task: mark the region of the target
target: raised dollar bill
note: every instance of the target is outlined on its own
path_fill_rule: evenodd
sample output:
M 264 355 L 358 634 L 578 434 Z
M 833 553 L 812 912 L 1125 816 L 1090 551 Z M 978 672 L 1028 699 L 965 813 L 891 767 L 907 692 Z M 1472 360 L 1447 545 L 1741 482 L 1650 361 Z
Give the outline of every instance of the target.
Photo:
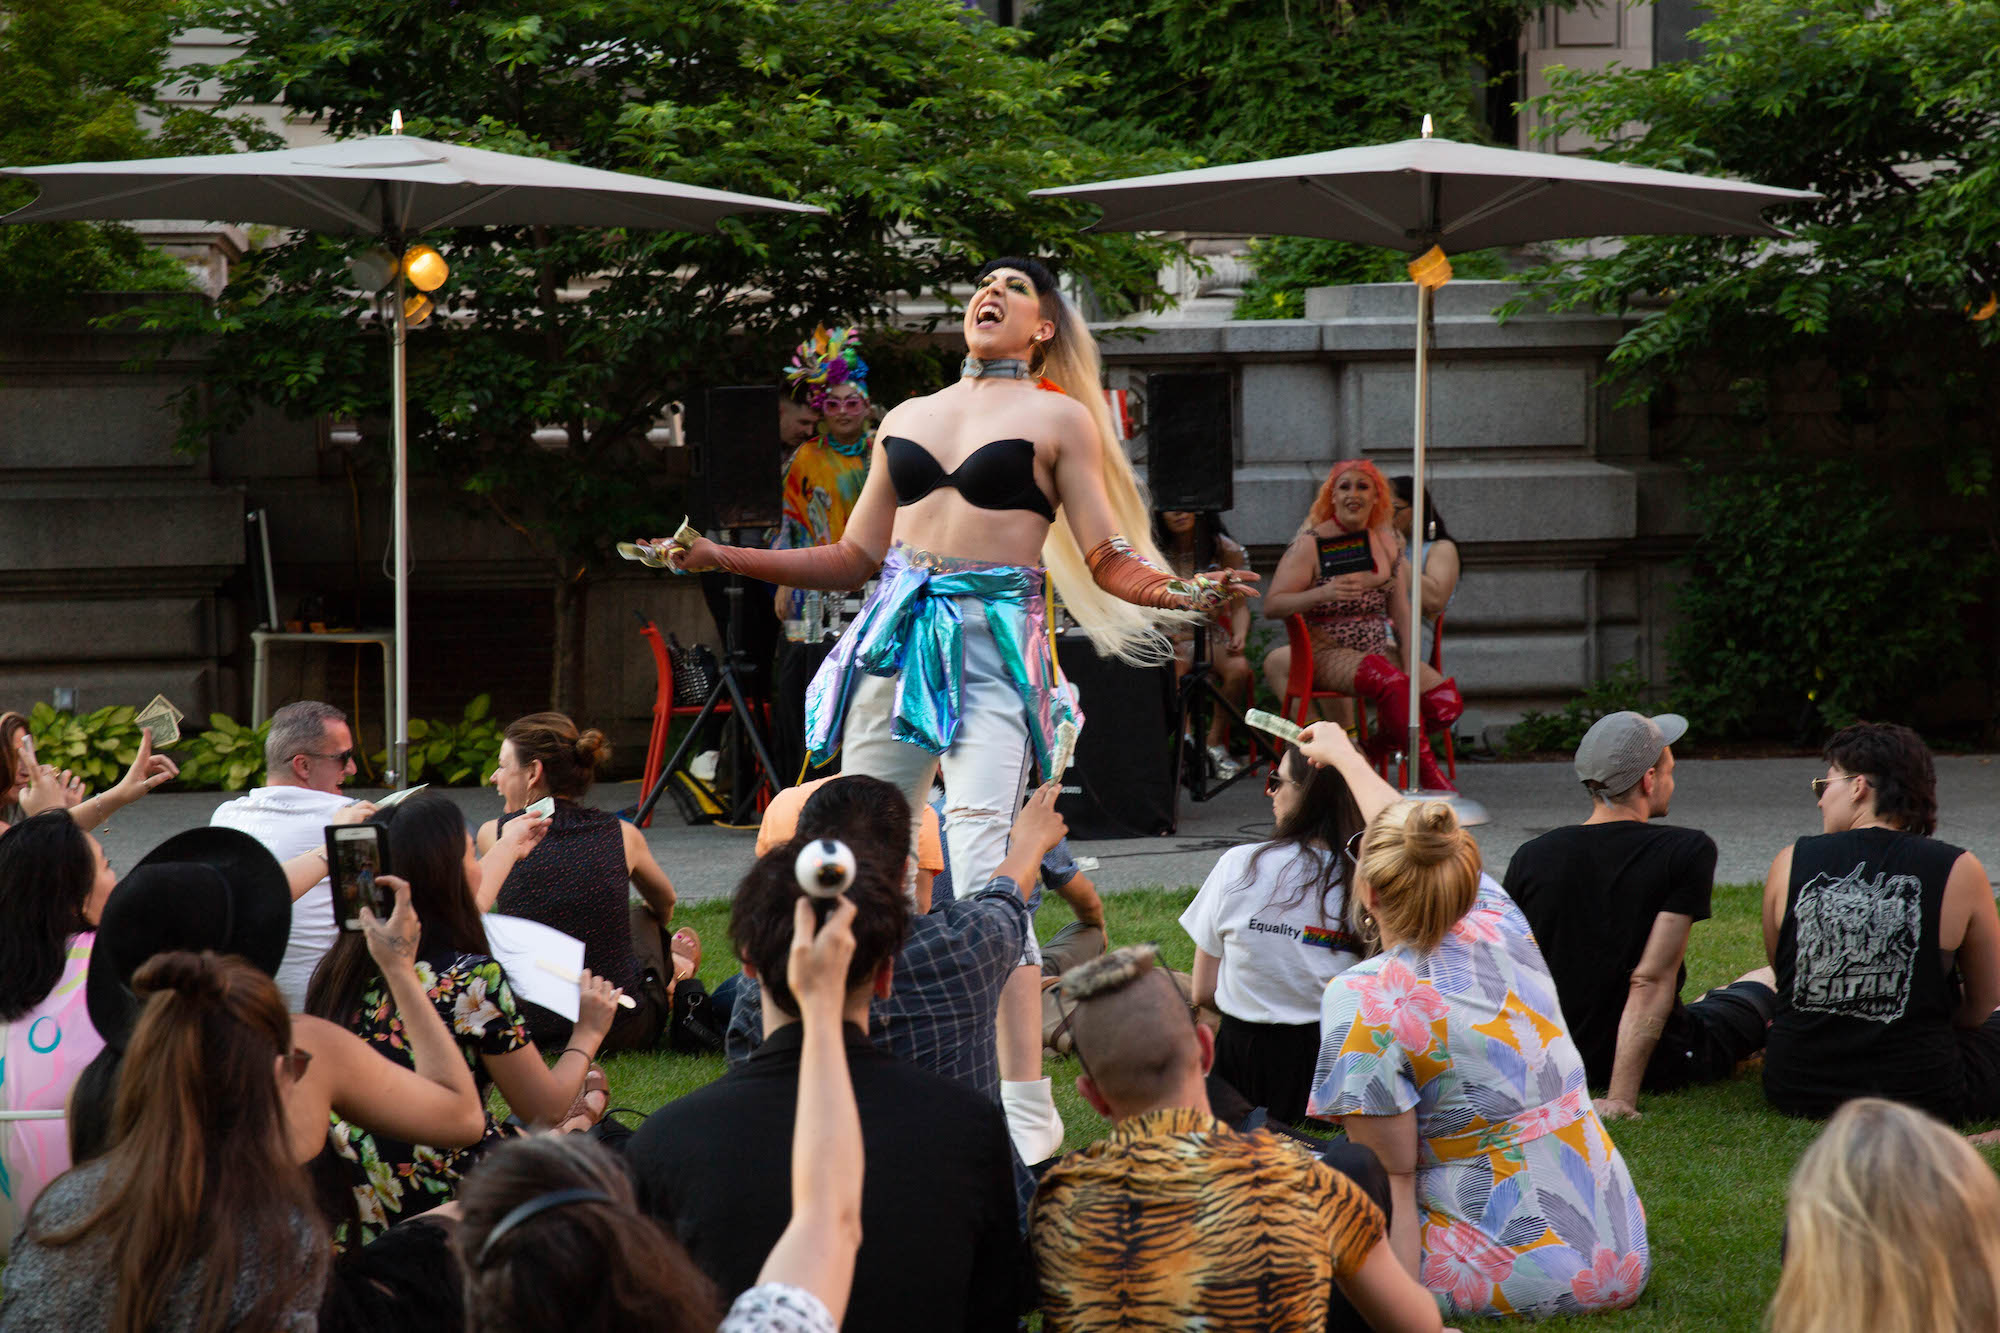
M 1252 727 L 1296 744 L 1303 735 L 1303 729 L 1287 719 L 1260 709 L 1251 708 L 1244 713 L 1244 721 Z
M 378 810 L 389 808 L 427 788 L 428 783 L 421 783 L 414 786 L 396 791 L 374 800 L 373 803 Z
M 1072 763 L 1080 734 L 1080 729 L 1075 722 L 1066 719 L 1058 724 L 1056 730 L 1056 743 L 1051 765 L 1052 771 L 1047 780 L 1060 780 Z
M 546 796 L 529 804 L 524 809 L 525 813 L 532 814 L 544 819 L 552 817 L 555 806 L 553 797 Z
M 672 543 L 689 550 L 700 535 L 691 525 L 688 518 L 685 514 L 682 522 L 673 535 Z
M 134 724 L 139 728 L 152 728 L 152 743 L 155 748 L 164 749 L 177 744 L 181 736 L 179 724 L 185 715 L 161 694 L 157 694 L 134 715 Z

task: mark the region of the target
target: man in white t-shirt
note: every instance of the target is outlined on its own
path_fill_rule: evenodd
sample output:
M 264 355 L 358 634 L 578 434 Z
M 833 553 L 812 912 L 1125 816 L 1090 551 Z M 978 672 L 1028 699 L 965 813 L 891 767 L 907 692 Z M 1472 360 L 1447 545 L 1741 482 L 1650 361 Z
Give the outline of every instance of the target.
M 356 772 L 354 739 L 345 714 L 329 704 L 302 700 L 282 707 L 273 715 L 265 747 L 267 784 L 217 808 L 210 825 L 238 829 L 258 839 L 281 862 L 323 846 L 325 826 L 360 822 L 376 811 L 371 802 L 350 800 L 341 792 L 342 783 Z M 289 943 L 275 979 L 290 1012 L 302 1012 L 310 975 L 338 937 L 329 881 L 324 877 L 293 902 Z

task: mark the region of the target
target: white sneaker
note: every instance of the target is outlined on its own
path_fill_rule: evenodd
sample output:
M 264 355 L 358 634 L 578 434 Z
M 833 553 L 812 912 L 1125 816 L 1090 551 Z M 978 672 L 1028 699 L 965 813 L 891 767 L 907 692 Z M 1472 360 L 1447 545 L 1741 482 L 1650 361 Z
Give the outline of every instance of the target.
M 1224 745 L 1211 745 L 1206 748 L 1213 775 L 1224 781 L 1234 778 L 1242 772 L 1243 765 L 1234 759 Z

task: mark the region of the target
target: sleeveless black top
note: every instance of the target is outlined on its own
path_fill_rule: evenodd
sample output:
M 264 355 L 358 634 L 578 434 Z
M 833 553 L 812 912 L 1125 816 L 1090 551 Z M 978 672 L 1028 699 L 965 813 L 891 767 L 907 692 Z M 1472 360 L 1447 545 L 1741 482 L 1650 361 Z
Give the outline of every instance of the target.
M 900 507 L 917 502 L 941 486 L 956 488 L 967 503 L 983 509 L 1002 510 L 1025 509 L 1054 522 L 1055 509 L 1034 479 L 1034 442 L 1017 438 L 992 441 L 974 451 L 949 475 L 923 445 L 903 437 L 887 436 L 883 442 L 889 473 Z
M 1800 839 L 1796 844 L 1775 961 L 1778 1008 L 1769 1033 L 1763 1074 L 1766 1097 L 1780 1112 L 1813 1117 L 1827 1116 L 1846 1100 L 1871 1094 L 1917 1106 L 1950 1122 L 1962 1116 L 1964 1078 L 1952 1022 L 1960 990 L 1951 954 L 1939 947 L 1941 907 L 1948 876 L 1962 849 L 1930 838 L 1889 829 L 1867 828 Z
M 548 833 L 537 847 L 513 866 L 495 901 L 493 911 L 538 921 L 584 942 L 584 967 L 631 993 L 636 993 L 641 969 L 633 947 L 629 911 L 629 881 L 621 822 L 614 813 L 557 799 Z M 520 1007 L 537 1044 L 546 1046 L 552 1038 L 567 1039 L 568 1021 L 523 999 Z M 517 815 L 502 815 L 496 829 Z

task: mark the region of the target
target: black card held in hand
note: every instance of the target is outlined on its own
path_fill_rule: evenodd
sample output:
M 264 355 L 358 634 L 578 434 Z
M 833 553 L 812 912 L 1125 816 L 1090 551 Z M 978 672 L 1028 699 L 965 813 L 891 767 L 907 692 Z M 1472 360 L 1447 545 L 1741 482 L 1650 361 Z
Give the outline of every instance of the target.
M 1329 578 L 1344 574 L 1367 573 L 1374 570 L 1375 564 L 1369 534 L 1363 531 L 1318 538 L 1319 570 L 1322 578 Z

